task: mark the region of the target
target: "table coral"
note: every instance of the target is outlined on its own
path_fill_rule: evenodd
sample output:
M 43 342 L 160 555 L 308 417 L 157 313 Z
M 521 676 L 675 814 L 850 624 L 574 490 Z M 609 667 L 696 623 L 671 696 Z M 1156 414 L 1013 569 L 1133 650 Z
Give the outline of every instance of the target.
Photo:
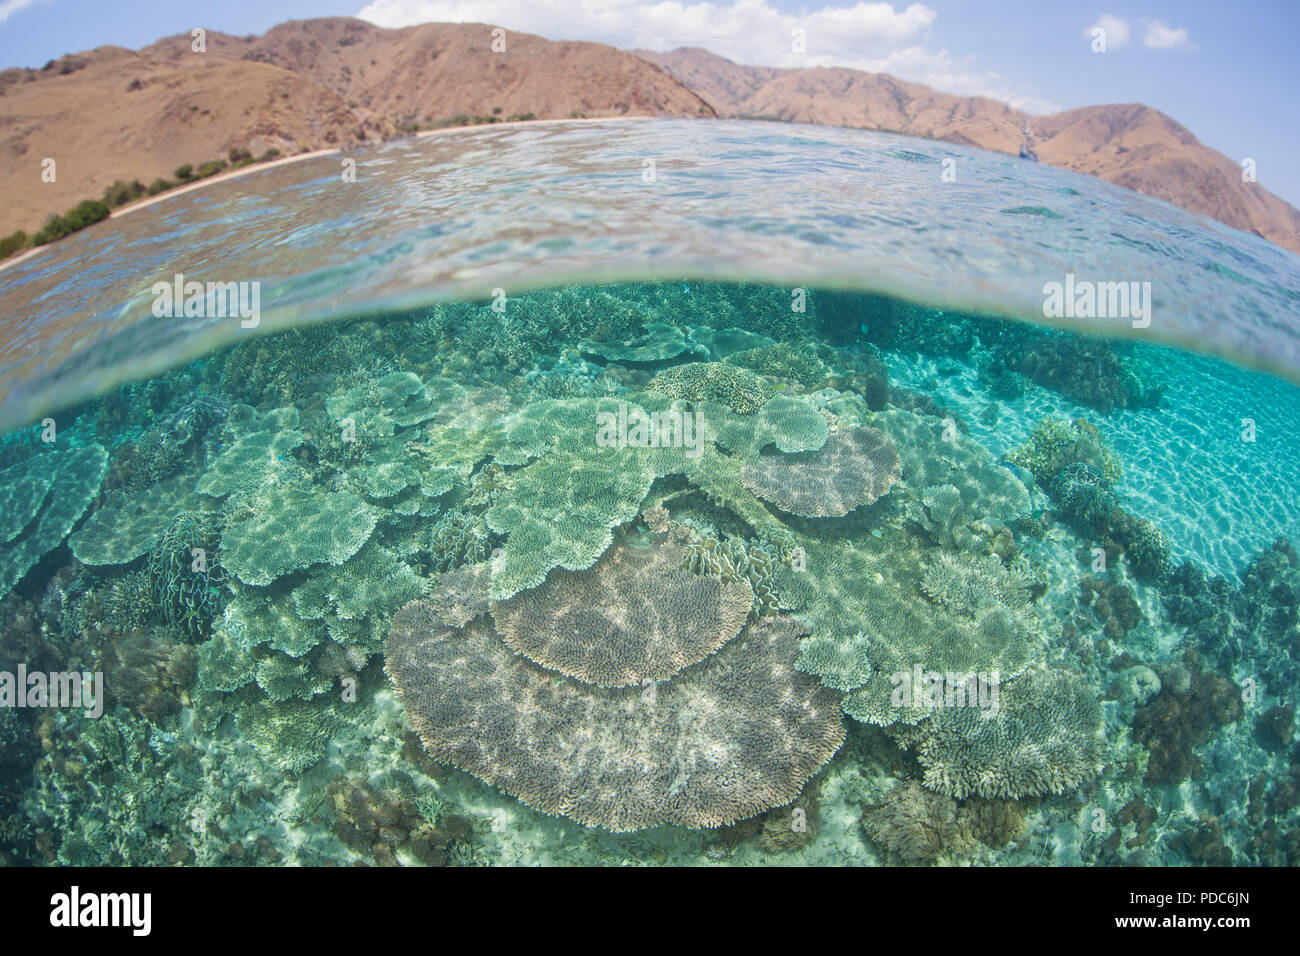
M 768 454 L 744 465 L 741 471 L 741 480 L 752 493 L 787 512 L 804 517 L 841 517 L 859 506 L 872 503 L 888 492 L 901 475 L 898 454 L 892 443 L 878 430 L 865 426 L 833 432 L 818 451 L 795 455 Z
M 338 565 L 357 552 L 369 537 L 377 521 L 377 513 L 359 498 L 346 492 L 322 493 L 314 489 L 289 485 L 268 487 L 260 494 L 252 515 L 226 529 L 221 541 L 224 565 L 247 584 L 266 585 L 284 574 L 320 563 Z
M 28 489 L 48 488 L 33 515 L 24 523 L 21 531 L 0 547 L 0 597 L 4 596 L 42 557 L 62 543 L 99 491 L 107 469 L 107 452 L 98 443 L 69 448 L 55 447 L 39 451 L 20 466 L 25 469 L 20 475 L 11 468 L 7 473 L 12 481 L 28 474 L 49 476 L 48 486 L 39 478 L 27 484 Z M 22 506 L 25 511 L 31 511 L 30 501 Z
M 575 572 L 553 570 L 542 585 L 491 605 L 491 612 L 499 633 L 511 648 L 546 667 L 601 687 L 620 687 L 668 678 L 714 653 L 742 629 L 754 596 L 744 580 L 721 581 L 720 577 L 697 575 L 683 568 L 687 549 L 668 539 L 648 546 L 620 540 L 589 569 Z
M 834 754 L 844 739 L 836 694 L 790 668 L 802 629 L 790 619 L 770 618 L 753 626 L 702 663 L 652 687 L 606 689 L 556 680 L 542 668 L 512 653 L 483 617 L 460 630 L 446 626 L 429 603 L 416 601 L 395 615 L 385 665 L 403 700 L 408 717 L 432 756 L 468 771 L 544 812 L 567 816 L 586 825 L 626 832 L 665 823 L 697 828 L 723 826 L 792 801 L 812 774 Z

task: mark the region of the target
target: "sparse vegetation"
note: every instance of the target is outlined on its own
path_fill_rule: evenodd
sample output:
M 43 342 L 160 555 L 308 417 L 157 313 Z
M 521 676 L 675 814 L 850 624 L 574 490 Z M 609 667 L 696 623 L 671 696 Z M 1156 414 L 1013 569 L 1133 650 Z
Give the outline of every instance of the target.
M 21 229 L 0 240 L 0 261 L 15 253 L 59 239 L 108 217 L 111 210 L 125 205 L 144 196 L 155 196 L 181 185 L 188 184 L 217 174 L 229 167 L 240 168 L 281 157 L 281 150 L 272 147 L 257 158 L 246 148 L 232 147 L 228 152 L 228 158 L 206 161 L 196 168 L 190 163 L 184 163 L 174 170 L 175 180 L 158 177 L 147 187 L 137 179 L 132 181 L 118 180 L 105 189 L 102 200 L 84 200 L 73 209 L 61 216 L 52 216 L 40 230 L 30 237 Z
M 70 234 L 107 217 L 110 211 L 107 204 L 98 200 L 84 200 L 72 210 L 62 216 L 51 217 L 44 227 L 36 233 L 32 240 L 34 245 L 42 245 Z

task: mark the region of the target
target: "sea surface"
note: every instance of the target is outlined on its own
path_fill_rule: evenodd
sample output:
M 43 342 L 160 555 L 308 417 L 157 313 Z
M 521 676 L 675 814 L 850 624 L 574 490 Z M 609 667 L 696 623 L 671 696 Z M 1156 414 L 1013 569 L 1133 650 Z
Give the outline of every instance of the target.
M 1300 862 L 1300 557 L 1300 259 L 1264 240 L 1104 182 L 1007 156 L 893 135 L 772 123 L 637 120 L 508 125 L 452 131 L 261 170 L 124 212 L 0 271 L 0 861 L 16 864 L 763 865 L 1293 865 Z M 231 284 L 237 314 L 185 282 Z M 1077 306 L 1047 315 L 1054 282 Z

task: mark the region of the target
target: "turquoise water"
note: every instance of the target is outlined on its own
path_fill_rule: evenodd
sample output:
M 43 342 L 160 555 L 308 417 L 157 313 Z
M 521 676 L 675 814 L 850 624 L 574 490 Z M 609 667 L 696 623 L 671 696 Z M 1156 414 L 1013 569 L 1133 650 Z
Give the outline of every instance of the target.
M 1259 239 L 1101 182 L 1001 156 L 880 134 L 766 124 L 654 122 L 523 125 L 391 144 L 357 155 L 357 181 L 340 180 L 340 157 L 321 157 L 216 184 L 97 225 L 0 272 L 0 422 L 0 841 L 4 862 L 209 865 L 350 862 L 393 864 L 1293 864 L 1300 585 L 1297 336 L 1300 259 Z M 228 315 L 155 316 L 153 284 L 180 274 L 199 281 L 260 283 L 256 328 Z M 1151 283 L 1148 314 L 1044 319 L 1045 282 Z M 102 705 L 4 695 L 25 672 L 103 674 Z

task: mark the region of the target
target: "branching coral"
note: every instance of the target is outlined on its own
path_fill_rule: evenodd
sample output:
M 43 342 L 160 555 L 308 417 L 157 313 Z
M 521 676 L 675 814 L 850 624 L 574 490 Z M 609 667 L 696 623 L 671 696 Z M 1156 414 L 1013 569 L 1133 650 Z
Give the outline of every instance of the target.
M 1079 676 L 1069 671 L 1032 671 L 1001 687 L 997 709 L 970 706 L 937 708 L 924 723 L 895 729 L 900 741 L 915 750 L 924 772 L 924 786 L 960 799 L 972 795 L 994 798 L 1057 794 L 1073 789 L 1096 775 L 1101 759 L 1102 713 L 1096 694 Z

